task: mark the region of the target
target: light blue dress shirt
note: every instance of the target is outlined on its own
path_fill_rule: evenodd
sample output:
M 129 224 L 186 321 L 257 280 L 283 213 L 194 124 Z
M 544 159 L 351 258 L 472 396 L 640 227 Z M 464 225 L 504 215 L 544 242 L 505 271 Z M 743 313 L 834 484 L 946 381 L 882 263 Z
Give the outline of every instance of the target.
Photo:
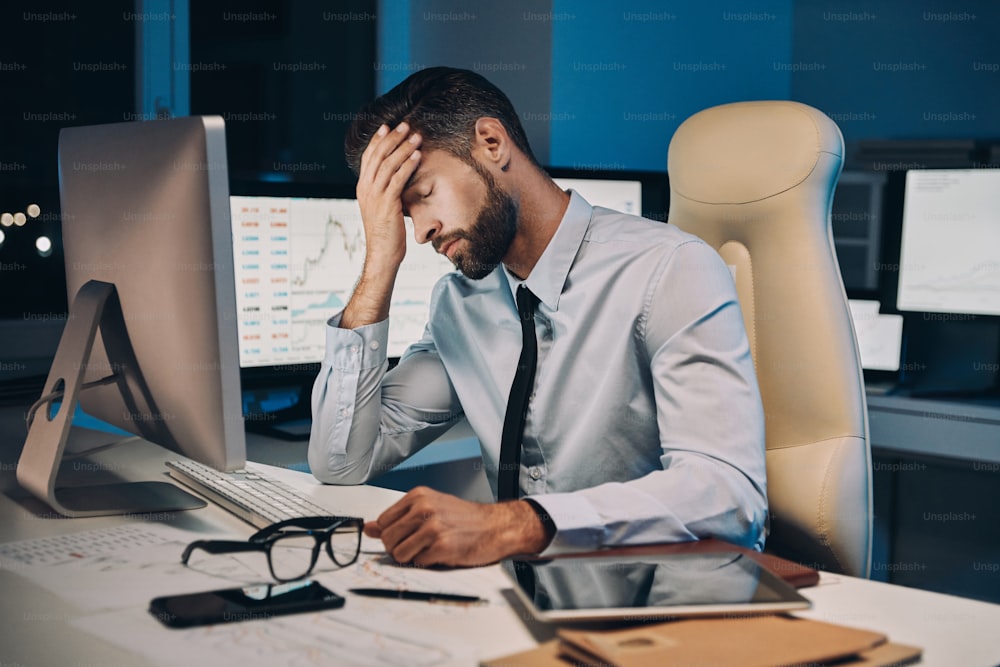
M 615 545 L 680 541 L 712 537 L 762 549 L 767 511 L 763 413 L 748 342 L 731 273 L 712 247 L 669 225 L 592 206 L 574 191 L 559 228 L 525 283 L 541 300 L 536 317 L 538 366 L 523 439 L 520 490 L 550 515 L 557 531 L 545 554 Z M 308 459 L 314 476 L 327 483 L 359 484 L 388 470 L 465 418 L 479 438 L 486 475 L 496 494 L 496 473 L 506 405 L 521 347 L 521 329 L 514 298 L 517 279 L 500 266 L 483 280 L 473 281 L 456 272 L 445 276 L 435 288 L 424 338 L 409 348 L 397 367 L 386 374 L 387 321 L 348 330 L 339 328 L 339 314 L 329 321 L 326 354 L 312 394 L 313 420 Z

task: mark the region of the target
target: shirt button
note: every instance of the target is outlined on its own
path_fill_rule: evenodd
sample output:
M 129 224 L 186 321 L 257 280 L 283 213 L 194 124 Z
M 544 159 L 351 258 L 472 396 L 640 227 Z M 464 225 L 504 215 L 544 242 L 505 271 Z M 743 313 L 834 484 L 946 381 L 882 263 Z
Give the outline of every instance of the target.
M 377 341 L 372 341 L 369 345 L 370 349 L 374 351 L 379 349 L 380 345 L 381 344 Z
M 532 467 L 529 472 L 531 479 L 537 481 L 542 477 L 542 471 L 537 467 Z
M 350 348 L 351 353 L 356 354 L 359 352 L 360 348 L 356 345 L 352 345 Z

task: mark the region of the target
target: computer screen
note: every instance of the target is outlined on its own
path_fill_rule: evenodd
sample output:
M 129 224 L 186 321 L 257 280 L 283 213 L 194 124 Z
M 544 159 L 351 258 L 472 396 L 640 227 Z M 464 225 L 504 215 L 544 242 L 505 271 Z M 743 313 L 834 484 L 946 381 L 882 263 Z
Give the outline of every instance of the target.
M 240 346 L 240 363 L 243 368 L 266 367 L 283 368 L 318 363 L 324 357 L 327 320 L 347 304 L 362 270 L 365 253 L 364 229 L 357 200 L 346 197 L 318 196 L 281 196 L 256 194 L 231 196 L 236 292 Z M 455 268 L 445 257 L 438 255 L 430 244 L 417 244 L 413 237 L 411 224 L 408 219 L 408 249 L 398 275 L 390 307 L 387 355 L 399 358 L 409 345 L 421 338 L 428 317 L 430 296 L 436 281 Z M 285 184 L 284 191 L 295 191 L 296 184 Z M 254 186 L 240 186 L 241 191 L 253 190 Z M 300 186 L 300 192 L 316 189 Z M 262 185 L 255 189 L 275 191 Z
M 907 171 L 905 181 L 896 306 L 900 311 L 1000 316 L 1000 169 L 929 169 Z
M 642 215 L 642 182 L 635 180 L 617 180 L 586 178 L 557 178 L 553 179 L 561 188 L 575 190 L 592 205 L 605 207 L 634 215 Z
M 55 482 L 77 400 L 87 414 L 218 469 L 237 469 L 245 464 L 245 440 L 241 407 L 224 121 L 219 117 L 207 116 L 62 129 L 58 152 L 65 260 L 70 313 L 46 383 L 46 414 L 34 417 L 18 468 L 18 480 L 58 511 L 71 515 L 115 513 L 165 507 L 160 493 L 173 494 L 174 485 L 153 482 L 141 487 L 118 483 L 117 488 L 92 486 L 58 488 Z
M 663 172 L 601 170 L 580 168 L 567 168 L 549 167 L 545 170 L 561 188 L 577 190 L 590 204 L 649 218 L 658 221 L 666 221 L 669 207 L 669 186 L 667 174 Z

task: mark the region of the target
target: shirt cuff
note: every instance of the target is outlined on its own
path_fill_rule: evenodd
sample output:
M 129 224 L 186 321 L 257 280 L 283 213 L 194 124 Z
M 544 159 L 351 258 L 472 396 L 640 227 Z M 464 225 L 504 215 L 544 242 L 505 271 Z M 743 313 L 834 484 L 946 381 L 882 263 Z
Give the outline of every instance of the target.
M 543 510 L 551 520 L 555 528 L 555 534 L 548 546 L 538 556 L 547 557 L 567 553 L 596 550 L 604 544 L 604 526 L 600 516 L 586 499 L 577 494 L 563 493 L 524 496 Z
M 388 319 L 351 329 L 340 328 L 342 310 L 327 321 L 325 362 L 335 369 L 348 371 L 369 370 L 379 367 L 387 361 Z

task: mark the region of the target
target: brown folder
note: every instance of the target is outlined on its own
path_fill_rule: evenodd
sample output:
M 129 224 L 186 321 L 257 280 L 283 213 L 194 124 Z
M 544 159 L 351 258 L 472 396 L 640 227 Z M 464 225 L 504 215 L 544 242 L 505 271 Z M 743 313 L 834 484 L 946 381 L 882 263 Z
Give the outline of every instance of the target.
M 659 667 L 666 664 L 689 665 L 712 665 L 716 667 L 763 667 L 827 662 L 853 655 L 884 643 L 887 639 L 884 634 L 782 615 L 772 615 L 744 618 L 692 619 L 607 631 L 560 630 L 558 635 L 562 642 L 562 653 L 584 664 L 613 665 L 617 667 Z
M 603 667 L 658 667 L 662 665 L 768 667 L 795 664 L 835 664 L 839 667 L 884 667 L 907 664 L 921 657 L 921 649 L 887 642 L 883 634 L 816 621 L 785 616 L 762 616 L 736 619 L 719 618 L 683 620 L 608 631 L 559 630 L 559 639 L 549 641 L 531 650 L 483 662 L 483 667 L 576 667 L 592 665 Z

